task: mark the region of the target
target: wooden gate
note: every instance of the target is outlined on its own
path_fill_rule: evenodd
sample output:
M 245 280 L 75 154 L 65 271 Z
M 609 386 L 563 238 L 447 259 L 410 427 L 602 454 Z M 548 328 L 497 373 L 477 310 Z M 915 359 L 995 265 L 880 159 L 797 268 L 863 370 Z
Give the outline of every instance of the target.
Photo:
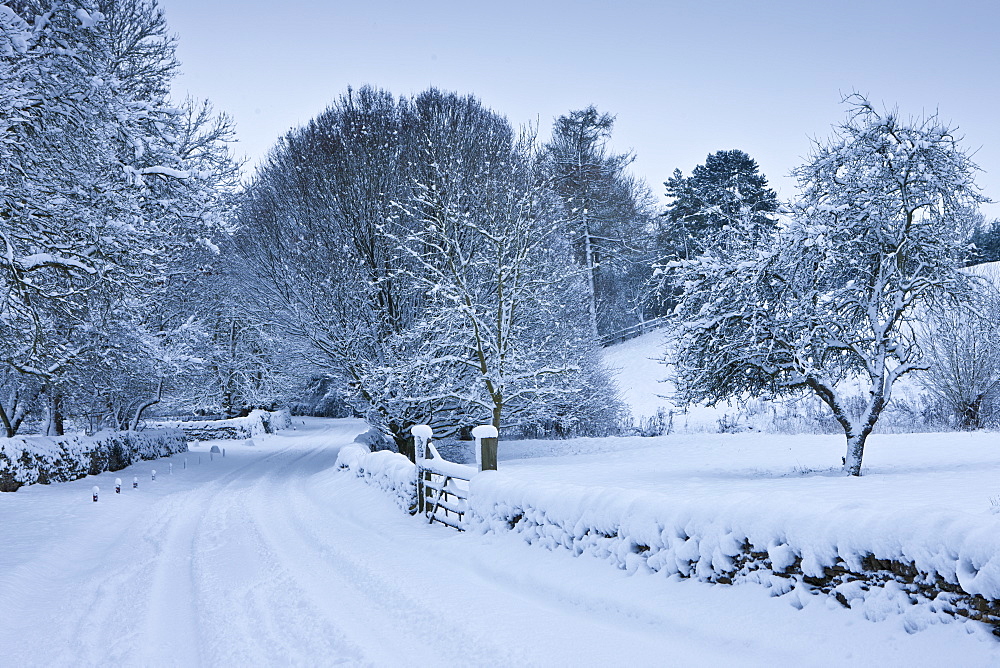
M 460 531 L 464 530 L 464 521 L 468 508 L 469 482 L 477 470 L 473 467 L 444 460 L 439 454 L 433 444 L 428 441 L 427 448 L 429 458 L 417 458 L 418 486 L 418 512 L 423 513 L 428 519 L 428 523 L 439 522 Z

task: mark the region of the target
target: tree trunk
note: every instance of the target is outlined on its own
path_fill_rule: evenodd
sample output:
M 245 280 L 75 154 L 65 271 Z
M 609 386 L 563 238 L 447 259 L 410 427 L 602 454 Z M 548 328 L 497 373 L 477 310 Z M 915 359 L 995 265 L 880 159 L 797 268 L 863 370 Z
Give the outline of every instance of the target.
M 588 306 L 588 313 L 590 324 L 591 334 L 594 341 L 599 341 L 596 301 L 596 282 L 595 275 L 596 269 L 594 258 L 593 249 L 589 224 L 585 222 L 583 231 L 585 248 L 585 260 L 587 276 Z
M 6 438 L 12 438 L 15 434 L 13 427 L 7 413 L 2 405 L 0 405 L 0 422 L 2 424 Z
M 9 415 L 10 421 L 11 436 L 16 435 L 25 418 L 26 418 L 32 405 L 37 398 L 39 393 L 39 389 L 35 389 L 24 392 L 15 392 L 12 405 L 13 413 Z
M 397 451 L 405 456 L 412 462 L 416 463 L 416 450 L 413 435 L 402 432 L 393 432 L 393 438 L 397 447 Z
M 502 408 L 502 403 L 495 403 L 492 412 L 492 425 L 496 428 L 498 433 L 500 429 Z
M 865 442 L 868 434 L 864 431 L 855 435 L 849 434 L 847 440 L 848 444 L 844 464 L 844 472 L 852 476 L 860 476 Z
M 965 403 L 960 414 L 960 428 L 964 431 L 972 431 L 981 428 L 981 419 L 982 407 L 984 396 L 980 395 L 973 400 Z
M 50 394 L 46 403 L 46 411 L 47 415 L 45 436 L 60 436 L 64 435 L 64 418 L 62 412 L 62 399 L 60 393 L 54 392 Z
M 140 403 L 135 412 L 132 420 L 129 426 L 129 431 L 137 431 L 141 418 L 143 412 L 150 407 L 160 402 L 162 398 L 163 379 L 158 379 L 157 393 L 155 397 L 147 401 Z
M 806 383 L 832 411 L 835 418 L 844 430 L 847 441 L 847 452 L 843 460 L 843 470 L 847 475 L 860 476 L 865 443 L 878 420 L 881 412 L 887 403 L 881 393 L 874 393 L 863 420 L 855 422 L 851 417 L 831 385 L 826 384 L 814 378 L 807 378 Z

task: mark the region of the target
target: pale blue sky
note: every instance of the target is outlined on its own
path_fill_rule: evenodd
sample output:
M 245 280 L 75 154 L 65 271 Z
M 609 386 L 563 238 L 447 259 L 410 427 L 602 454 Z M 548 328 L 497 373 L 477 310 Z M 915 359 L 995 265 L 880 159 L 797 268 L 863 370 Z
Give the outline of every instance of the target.
M 179 35 L 183 73 L 174 91 L 208 98 L 236 119 L 241 151 L 255 163 L 283 132 L 312 118 L 349 86 L 372 84 L 399 94 L 413 94 L 431 86 L 475 95 L 517 125 L 540 120 L 542 137 L 547 136 L 555 116 L 592 104 L 617 116 L 614 146 L 637 154 L 634 170 L 662 198 L 662 183 L 677 167 L 687 173 L 713 151 L 738 148 L 753 156 L 784 199 L 794 195 L 794 184 L 787 175 L 809 151 L 810 137 L 823 136 L 844 116 L 840 96 L 857 89 L 878 104 L 897 105 L 907 115 L 940 109 L 941 116 L 959 126 L 984 173 L 977 179 L 987 195 L 1000 201 L 1000 73 L 1000 4 L 991 0 L 794 2 L 550 1 L 486 3 L 438 0 L 333 2 L 239 2 L 231 0 L 159 0 L 171 29 Z M 1000 217 L 1000 204 L 984 209 L 990 217 Z

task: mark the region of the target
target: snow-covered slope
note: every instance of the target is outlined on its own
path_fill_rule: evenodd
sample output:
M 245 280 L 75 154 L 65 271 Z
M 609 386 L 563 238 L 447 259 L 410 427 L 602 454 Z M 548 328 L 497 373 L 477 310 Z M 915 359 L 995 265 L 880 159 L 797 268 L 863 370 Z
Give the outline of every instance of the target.
M 672 431 L 692 432 L 707 431 L 716 431 L 719 419 L 737 410 L 731 406 L 711 408 L 700 406 L 686 406 L 671 397 L 675 391 L 674 386 L 668 379 L 670 369 L 662 362 L 665 354 L 665 330 L 659 329 L 602 350 L 604 362 L 613 373 L 622 399 L 631 409 L 636 426 L 640 426 L 644 421 L 656 416 L 658 412 L 674 414 Z
M 661 329 L 604 349 L 603 360 L 612 372 L 623 401 L 631 408 L 634 426 L 640 434 L 653 435 L 660 433 L 716 433 L 726 431 L 761 431 L 773 433 L 842 433 L 839 426 L 833 421 L 831 412 L 818 398 L 808 392 L 795 399 L 771 401 L 764 399 L 753 399 L 742 404 L 736 401 L 721 402 L 715 406 L 687 405 L 675 398 L 675 387 L 670 380 L 671 368 L 663 363 L 668 343 L 665 330 Z M 882 415 L 875 431 L 889 433 L 914 431 L 927 425 L 913 421 L 914 413 L 919 413 L 924 403 L 923 392 L 916 378 L 908 376 L 894 384 L 894 400 Z M 850 381 L 841 386 L 842 392 L 863 396 L 867 390 L 857 381 Z M 659 411 L 661 420 L 669 420 L 669 429 L 650 430 L 649 422 Z

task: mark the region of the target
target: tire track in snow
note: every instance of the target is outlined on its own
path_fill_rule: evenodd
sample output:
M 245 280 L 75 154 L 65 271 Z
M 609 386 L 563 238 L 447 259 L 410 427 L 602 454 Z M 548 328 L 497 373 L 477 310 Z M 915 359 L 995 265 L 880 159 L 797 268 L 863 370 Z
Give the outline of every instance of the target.
M 372 548 L 353 545 L 346 549 L 341 542 L 348 536 L 358 537 L 355 525 L 344 527 L 343 519 L 328 510 L 325 514 L 303 490 L 311 475 L 332 468 L 334 460 L 314 462 L 323 452 L 314 451 L 292 463 L 299 469 L 295 474 L 262 482 L 262 489 L 283 500 L 283 504 L 270 503 L 263 493 L 253 497 L 254 511 L 271 546 L 284 562 L 295 565 L 290 570 L 302 584 L 301 588 L 328 617 L 349 617 L 340 623 L 359 638 L 370 638 L 373 627 L 387 629 L 378 647 L 369 647 L 370 659 L 379 665 L 391 665 L 404 656 L 414 663 L 433 665 L 531 665 L 525 653 L 463 626 L 459 609 L 448 607 L 432 586 L 422 586 L 408 581 L 398 572 L 388 572 L 370 564 Z M 375 538 L 375 532 L 368 526 L 365 538 Z M 341 531 L 333 531 L 329 527 L 340 524 Z M 392 551 L 395 547 L 386 543 L 385 549 Z
M 358 663 L 363 655 L 360 649 L 349 641 L 336 622 L 308 603 L 309 598 L 259 531 L 260 515 L 248 511 L 252 498 L 265 493 L 272 477 L 279 476 L 298 460 L 312 454 L 287 450 L 250 476 L 231 483 L 225 494 L 217 494 L 206 514 L 205 529 L 199 536 L 195 551 L 195 577 L 199 590 L 210 604 L 203 608 L 203 623 L 215 630 L 205 648 L 208 665 L 247 663 L 258 665 L 314 665 L 320 656 L 324 664 L 343 662 Z M 275 496 L 280 506 L 280 495 Z
M 198 632 L 195 626 L 197 593 L 191 585 L 191 548 L 208 505 L 214 497 L 258 467 L 292 448 L 287 446 L 195 486 L 154 500 L 144 508 L 128 507 L 132 499 L 124 497 L 118 507 L 88 507 L 74 514 L 74 530 L 53 541 L 41 558 L 21 564 L 5 573 L 0 583 L 5 608 L 18 611 L 0 630 L 0 646 L 4 646 L 3 663 L 10 665 L 94 665 L 105 662 L 150 665 L 196 665 L 198 661 Z M 37 628 L 46 628 L 48 642 L 43 646 L 29 646 L 19 640 L 35 635 Z M 59 610 L 46 609 L 45 602 L 60 600 Z M 86 516 L 96 511 L 104 513 L 100 521 Z
M 119 540 L 102 550 L 100 545 L 90 547 L 93 552 L 106 552 L 104 562 L 120 566 L 127 563 L 126 570 L 108 574 L 104 569 L 93 578 L 84 578 L 76 587 L 92 593 L 78 597 L 89 602 L 72 613 L 79 621 L 58 663 L 70 664 L 84 657 L 90 658 L 85 663 L 94 664 L 109 660 L 127 664 L 154 665 L 199 665 L 200 632 L 196 623 L 198 594 L 192 582 L 192 547 L 205 516 L 205 508 L 218 496 L 260 464 L 285 452 L 279 451 L 240 466 L 200 485 L 159 499 L 139 519 L 142 529 L 139 533 L 122 532 Z

